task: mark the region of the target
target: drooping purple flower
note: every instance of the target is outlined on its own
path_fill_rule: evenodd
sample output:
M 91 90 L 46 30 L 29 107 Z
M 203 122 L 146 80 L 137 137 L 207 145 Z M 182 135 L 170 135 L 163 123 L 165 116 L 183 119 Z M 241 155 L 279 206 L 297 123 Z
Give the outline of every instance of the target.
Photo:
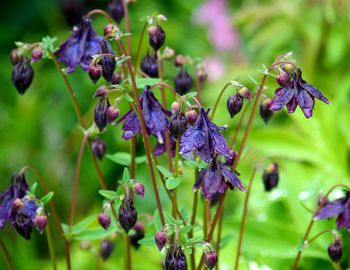
M 227 187 L 231 189 L 235 188 L 235 187 L 242 191 L 245 190 L 239 179 L 237 175 L 224 167 L 222 163 L 215 157 L 206 169 L 204 169 L 200 172 L 194 185 L 194 189 L 196 190 L 199 188 L 201 188 L 203 196 L 208 200 L 218 193 L 224 193 Z
M 173 247 L 170 247 L 167 252 L 165 260 L 165 269 L 168 270 L 187 270 L 187 263 L 185 254 L 182 252 L 181 247 L 178 247 L 175 251 Z
M 337 216 L 336 223 L 338 229 L 346 228 L 349 232 L 350 234 L 350 195 L 349 191 L 347 191 L 345 197 L 329 202 L 323 207 L 321 208 L 315 216 L 315 219 L 319 220 L 320 219 L 329 219 L 329 218 Z
M 188 125 L 187 129 L 182 136 L 180 142 L 180 154 L 183 155 L 192 151 L 195 151 L 202 159 L 208 163 L 213 159 L 216 152 L 221 155 L 228 159 L 232 159 L 229 147 L 226 142 L 224 136 L 218 131 L 226 129 L 223 127 L 218 127 L 209 119 L 208 114 L 209 110 L 206 112 L 202 107 L 200 110 L 200 114 L 194 126 Z
M 86 71 L 88 71 L 92 58 L 92 56 L 99 53 L 101 49 L 101 43 L 104 38 L 96 34 L 92 27 L 91 19 L 84 17 L 81 24 L 77 27 L 73 28 L 71 36 L 60 46 L 58 53 L 59 57 L 59 61 L 63 62 L 67 67 L 67 73 L 70 73 L 74 71 L 77 65 L 79 65 Z
M 167 117 L 171 115 L 171 113 L 162 108 L 160 104 L 153 94 L 149 85 L 144 88 L 144 91 L 140 97 L 142 116 L 144 119 L 148 135 L 152 135 L 155 136 L 160 144 L 164 144 L 165 138 L 165 132 L 169 125 Z M 141 132 L 141 128 L 136 112 L 132 109 L 121 118 L 118 122 L 125 121 L 122 128 L 124 132 L 122 136 L 124 139 L 128 140 Z
M 269 110 L 276 111 L 280 110 L 285 104 L 289 113 L 293 113 L 298 105 L 299 105 L 303 112 L 306 118 L 310 118 L 312 116 L 314 105 L 314 99 L 316 98 L 322 101 L 327 104 L 329 104 L 328 99 L 316 88 L 306 82 L 302 78 L 302 73 L 300 68 L 297 73 L 291 74 L 290 80 L 283 79 L 283 80 L 278 79 L 277 81 L 281 87 L 276 90 Z

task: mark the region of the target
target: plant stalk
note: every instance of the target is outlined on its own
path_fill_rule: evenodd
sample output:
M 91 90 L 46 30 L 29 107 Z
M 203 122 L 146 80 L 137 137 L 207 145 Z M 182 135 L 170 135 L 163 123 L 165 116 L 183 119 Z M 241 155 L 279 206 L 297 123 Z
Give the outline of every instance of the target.
M 46 229 L 45 227 L 47 239 L 49 250 L 50 255 L 53 269 L 56 270 L 57 268 L 55 250 L 55 248 L 53 244 L 52 232 L 50 226 L 50 222 L 48 225 L 47 223 Z
M 5 259 L 7 266 L 9 270 L 14 270 L 13 264 L 11 260 L 10 256 L 6 247 L 4 243 L 0 237 L 0 248 L 3 255 Z

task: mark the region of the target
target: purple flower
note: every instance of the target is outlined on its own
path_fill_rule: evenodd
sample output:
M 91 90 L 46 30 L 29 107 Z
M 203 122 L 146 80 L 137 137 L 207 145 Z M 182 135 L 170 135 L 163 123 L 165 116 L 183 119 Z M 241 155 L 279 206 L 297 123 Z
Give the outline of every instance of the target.
M 180 142 L 180 154 L 184 155 L 185 154 L 194 151 L 205 161 L 208 163 L 213 159 L 216 152 L 228 159 L 231 160 L 230 150 L 227 144 L 223 135 L 218 131 L 226 129 L 225 128 L 216 126 L 209 118 L 208 115 L 209 109 L 206 113 L 202 107 L 200 110 L 200 114 L 194 126 L 188 125 L 187 129 L 182 136 Z
M 71 35 L 60 47 L 58 51 L 59 61 L 63 62 L 67 67 L 67 73 L 70 73 L 74 71 L 77 65 L 79 65 L 86 71 L 88 70 L 92 59 L 92 56 L 99 53 L 101 49 L 101 45 L 103 38 L 95 33 L 92 27 L 91 20 L 86 17 L 82 19 L 82 22 L 79 27 L 74 27 Z
M 149 85 L 144 88 L 144 91 L 140 97 L 142 116 L 144 119 L 148 135 L 154 135 L 157 139 L 160 144 L 164 144 L 165 138 L 164 139 L 166 129 L 168 128 L 169 124 L 167 117 L 171 115 L 171 113 L 162 108 L 158 101 L 153 94 Z M 126 141 L 130 139 L 139 133 L 141 133 L 141 129 L 139 121 L 136 112 L 133 110 L 131 110 L 123 116 L 118 122 L 125 121 L 122 128 L 124 132 L 122 136 Z
M 194 185 L 194 189 L 196 190 L 201 187 L 203 196 L 208 200 L 218 193 L 224 193 L 228 186 L 231 190 L 235 187 L 242 191 L 245 190 L 239 179 L 237 175 L 224 167 L 219 160 L 215 157 L 209 165 L 208 168 L 204 169 L 200 172 Z
M 302 73 L 299 68 L 298 73 L 291 74 L 291 79 L 287 80 L 286 79 L 280 80 L 278 77 L 277 81 L 281 87 L 276 90 L 269 110 L 276 111 L 280 110 L 285 104 L 289 113 L 293 113 L 298 105 L 299 105 L 303 112 L 306 118 L 310 118 L 312 116 L 314 105 L 314 97 L 322 101 L 327 104 L 329 104 L 328 99 L 317 89 L 302 79 Z
M 336 223 L 337 227 L 339 230 L 345 227 L 349 232 L 350 234 L 350 193 L 348 192 L 347 192 L 345 197 L 329 202 L 323 207 L 321 208 L 315 216 L 315 219 L 319 220 L 320 219 L 327 219 L 332 217 L 337 216 Z

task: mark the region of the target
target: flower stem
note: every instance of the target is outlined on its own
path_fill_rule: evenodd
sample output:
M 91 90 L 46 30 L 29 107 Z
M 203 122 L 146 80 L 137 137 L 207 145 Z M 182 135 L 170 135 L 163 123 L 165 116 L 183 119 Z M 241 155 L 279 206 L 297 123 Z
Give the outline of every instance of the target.
M 217 235 L 216 249 L 217 257 L 219 258 L 220 248 L 221 235 L 222 231 L 222 227 L 224 212 L 224 207 L 221 212 L 218 226 Z M 219 264 L 220 260 L 218 260 L 217 264 L 216 265 L 216 270 L 219 270 Z
M 86 129 L 87 127 L 83 118 L 78 102 L 72 87 L 66 75 L 62 70 L 62 67 L 53 53 L 49 50 L 48 51 L 48 52 L 62 78 L 63 79 L 69 94 L 72 100 L 74 108 L 80 124 L 83 129 Z M 90 144 L 87 144 L 88 149 L 90 153 L 91 158 L 93 162 L 94 167 L 97 173 L 100 184 L 103 189 L 107 188 L 105 181 L 99 166 L 95 156 L 92 151 L 91 148 Z
M 4 243 L 0 237 L 0 248 L 2 253 L 4 257 L 9 270 L 14 270 L 14 268 L 10 257 L 7 249 Z
M 236 157 L 232 166 L 232 171 L 234 172 L 236 168 L 244 149 L 252 124 L 259 102 L 261 96 L 268 76 L 269 75 L 265 74 L 262 79 L 259 87 L 257 91 L 253 105 L 252 111 L 251 111 L 245 131 L 238 153 Z M 210 242 L 212 239 L 213 233 L 215 229 L 216 224 L 221 214 L 221 213 L 223 206 L 224 201 L 227 193 L 227 189 L 220 198 L 219 200 L 217 209 L 214 217 L 212 221 L 210 229 L 206 239 L 207 242 Z M 204 261 L 204 254 L 202 254 L 200 262 L 197 269 L 201 269 L 201 267 Z
M 135 70 L 135 74 L 136 74 L 140 65 L 140 60 L 142 44 L 143 40 L 146 30 L 148 24 L 147 20 L 144 24 L 140 34 L 138 44 L 136 56 L 135 61 L 135 67 L 134 65 Z
M 128 5 L 126 0 L 122 0 L 123 9 L 124 13 L 125 21 L 125 29 L 127 33 L 131 33 L 130 19 L 129 16 Z M 128 55 L 132 56 L 131 55 L 131 51 L 132 53 L 131 46 L 131 40 L 130 35 L 127 35 L 126 39 L 127 41 Z
M 197 71 L 196 72 L 196 90 L 198 99 L 201 103 L 201 83 L 199 75 Z
M 242 126 L 243 121 L 246 113 L 248 110 L 250 103 L 250 101 L 245 107 L 242 112 L 240 116 L 239 121 L 237 125 L 237 127 L 234 133 L 234 136 L 231 143 L 230 148 L 233 149 L 238 136 L 240 130 Z
M 103 16 L 107 19 L 109 23 L 113 23 L 113 21 L 111 17 L 108 13 L 103 10 L 99 9 L 95 9 L 91 10 L 88 14 L 87 12 L 86 17 L 91 17 L 96 14 L 99 14 Z
M 192 213 L 191 218 L 191 224 L 192 228 L 190 232 L 189 233 L 189 238 L 193 238 L 193 229 L 195 222 L 197 209 L 198 201 L 198 191 L 195 191 L 193 195 Z M 194 270 L 195 268 L 195 250 L 193 247 L 191 255 L 191 269 Z M 197 171 L 196 169 L 195 176 L 196 178 L 197 176 Z
M 135 179 L 135 171 L 136 165 L 135 161 L 136 155 L 136 139 L 137 138 L 133 137 L 130 142 L 130 152 L 131 156 L 130 165 L 130 175 L 131 179 Z
M 154 171 L 151 155 L 149 145 L 149 140 L 144 120 L 142 113 L 140 101 L 137 87 L 133 70 L 130 58 L 127 61 L 127 67 L 129 71 L 132 84 L 133 91 L 134 93 L 134 97 L 136 101 L 136 110 L 139 120 L 141 128 L 141 131 L 144 142 L 146 155 L 148 163 L 151 179 L 157 206 L 162 224 L 163 227 L 165 225 L 165 221 L 159 194 L 158 188 L 156 182 Z M 119 40 L 118 39 L 118 43 L 123 54 L 127 55 L 124 47 L 121 41 Z
M 79 180 L 80 170 L 81 166 L 81 162 L 85 146 L 86 143 L 88 139 L 88 133 L 86 133 L 83 138 L 80 148 L 77 161 L 74 177 L 73 184 L 72 200 L 71 202 L 69 220 L 69 232 L 71 232 L 74 220 L 75 212 L 76 201 L 77 197 Z
M 229 86 L 232 84 L 230 82 L 226 84 L 220 92 L 218 97 L 217 98 L 214 106 L 213 109 L 212 113 L 210 118 L 212 119 L 210 120 L 213 120 L 218 106 L 223 95 L 225 91 L 228 87 Z
M 125 253 L 124 260 L 124 269 L 126 270 L 130 270 L 132 269 L 131 264 L 131 252 L 130 243 L 130 239 L 127 233 L 125 233 L 124 242 L 124 248 L 126 255 Z
M 257 171 L 257 167 L 254 167 L 248 186 L 244 203 L 244 207 L 241 220 L 239 237 L 236 256 L 234 269 L 237 270 L 238 270 L 239 261 L 240 257 L 242 244 L 245 227 L 246 220 L 248 211 L 248 205 L 251 191 L 253 182 L 254 179 Z
M 178 177 L 178 171 L 179 153 L 179 147 L 180 143 L 178 140 L 174 143 L 176 144 L 175 149 L 175 154 L 173 170 L 173 175 L 175 178 Z M 178 209 L 177 202 L 177 188 L 175 188 L 174 190 L 173 188 L 172 201 L 172 214 L 174 218 L 176 218 L 177 210 Z
M 328 230 L 330 229 L 322 231 L 313 237 L 304 244 L 307 244 L 308 245 L 318 238 L 320 236 L 327 233 L 333 232 L 333 230 Z
M 49 250 L 50 255 L 52 263 L 52 266 L 54 270 L 58 269 L 57 268 L 56 261 L 55 249 L 53 243 L 52 232 L 50 226 L 50 224 L 47 224 L 46 229 L 45 227 L 47 239 Z

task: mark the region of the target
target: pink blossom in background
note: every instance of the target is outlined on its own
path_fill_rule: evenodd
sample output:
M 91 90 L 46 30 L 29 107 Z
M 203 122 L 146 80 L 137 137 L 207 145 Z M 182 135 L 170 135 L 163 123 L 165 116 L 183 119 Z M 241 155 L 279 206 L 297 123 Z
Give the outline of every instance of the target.
M 194 23 L 201 25 L 208 25 L 209 38 L 212 44 L 216 50 L 221 51 L 232 51 L 238 48 L 240 40 L 239 35 L 232 25 L 231 19 L 227 11 L 228 9 L 226 0 L 208 0 L 194 12 L 193 17 Z
M 216 57 L 209 57 L 204 60 L 204 62 L 208 75 L 208 81 L 216 81 L 220 79 L 224 76 L 226 68 L 225 69 L 225 65 L 222 60 Z

